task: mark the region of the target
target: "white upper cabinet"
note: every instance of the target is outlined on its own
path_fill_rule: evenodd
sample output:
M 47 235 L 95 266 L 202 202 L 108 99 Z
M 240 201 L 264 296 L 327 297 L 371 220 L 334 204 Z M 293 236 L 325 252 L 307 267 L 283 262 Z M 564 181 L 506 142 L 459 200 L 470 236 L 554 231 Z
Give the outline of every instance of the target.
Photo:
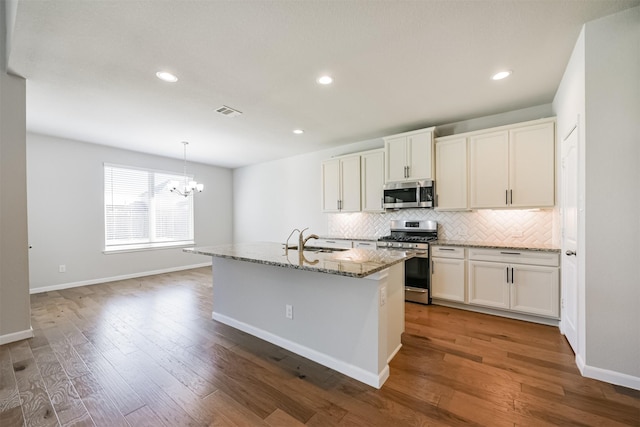
M 396 182 L 418 180 L 434 180 L 433 132 L 434 134 L 434 128 L 429 128 L 386 137 L 385 138 L 385 147 L 386 163 L 385 182 Z
M 436 210 L 467 210 L 469 206 L 468 201 L 467 137 L 457 137 L 455 138 L 437 138 L 435 141 L 436 161 L 435 159 L 436 177 L 435 181 L 436 197 Z
M 368 152 L 361 153 L 361 184 L 362 206 L 362 211 L 367 212 L 384 212 L 383 203 L 384 167 L 384 150 L 381 149 Z
M 360 211 L 360 187 L 361 183 L 360 168 L 360 155 L 354 155 L 329 160 L 322 162 L 322 210 L 325 212 L 356 212 Z
M 513 129 L 509 133 L 509 161 L 510 203 L 512 207 L 542 207 L 555 206 L 555 129 L 553 121 L 543 124 Z
M 511 207 L 518 208 L 552 207 L 555 203 L 555 123 L 553 119 L 545 119 L 529 124 L 522 124 L 502 127 L 498 130 L 471 134 L 469 138 L 470 208 L 474 209 Z
M 491 133 L 470 137 L 470 158 L 471 208 L 485 208 L 508 207 L 509 172 L 508 131 Z

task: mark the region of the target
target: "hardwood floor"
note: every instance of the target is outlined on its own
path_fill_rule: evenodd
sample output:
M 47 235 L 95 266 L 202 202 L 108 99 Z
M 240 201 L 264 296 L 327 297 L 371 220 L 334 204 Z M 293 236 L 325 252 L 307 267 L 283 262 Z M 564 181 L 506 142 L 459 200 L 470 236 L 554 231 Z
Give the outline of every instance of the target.
M 334 426 L 426 426 L 430 425 L 533 426 L 640 426 L 640 392 L 581 377 L 575 365 L 573 353 L 556 328 L 436 306 L 406 304 L 406 327 L 402 348 L 391 364 L 391 375 L 382 389 L 376 390 L 308 360 L 211 320 L 212 286 L 210 268 L 193 270 L 33 295 L 31 299 L 35 338 L 0 346 L 0 426 L 102 425 L 107 426 Z

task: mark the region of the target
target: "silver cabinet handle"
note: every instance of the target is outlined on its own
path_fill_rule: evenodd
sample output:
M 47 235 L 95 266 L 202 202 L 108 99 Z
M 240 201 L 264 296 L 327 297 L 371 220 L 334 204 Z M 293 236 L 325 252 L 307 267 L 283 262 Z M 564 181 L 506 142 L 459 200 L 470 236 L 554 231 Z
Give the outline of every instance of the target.
M 513 204 L 513 190 L 510 190 L 510 204 Z
M 501 251 L 500 254 L 511 255 L 521 255 L 521 253 L 517 252 L 511 252 Z
M 510 283 L 509 278 L 509 269 L 510 268 L 506 267 L 506 273 L 507 283 Z
M 508 190 L 505 190 L 505 204 L 508 205 Z
M 572 250 L 567 250 L 566 253 L 567 256 L 576 256 L 576 252 Z
M 384 208 L 384 197 L 381 197 L 381 208 Z
M 438 251 L 455 251 L 455 249 L 451 248 L 437 248 Z

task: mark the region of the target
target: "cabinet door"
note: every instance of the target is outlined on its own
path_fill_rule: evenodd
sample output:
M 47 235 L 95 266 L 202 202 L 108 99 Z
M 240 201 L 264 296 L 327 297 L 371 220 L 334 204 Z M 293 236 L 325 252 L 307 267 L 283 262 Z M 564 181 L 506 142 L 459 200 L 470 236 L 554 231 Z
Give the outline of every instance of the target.
M 333 160 L 329 160 L 322 162 L 322 210 L 325 212 L 339 212 L 340 186 L 340 159 L 335 159 Z
M 361 155 L 361 167 L 362 181 L 361 185 L 362 199 L 362 211 L 371 212 L 380 212 L 384 211 L 383 206 L 384 165 L 384 164 L 384 151 L 380 151 Z
M 432 297 L 442 299 L 461 302 L 465 302 L 465 259 L 437 258 L 432 258 L 432 268 L 431 285 Z
M 360 170 L 360 155 L 346 158 L 340 160 L 341 198 L 340 208 L 341 212 L 359 212 L 361 207 L 360 192 L 361 179 Z
M 560 293 L 559 286 L 559 268 L 521 265 L 510 265 L 513 270 L 513 283 L 511 284 L 510 299 L 510 305 L 512 310 L 532 314 L 559 318 L 559 297 Z
M 436 177 L 435 181 L 436 185 L 436 210 L 463 210 L 468 209 L 467 172 L 467 140 L 465 137 L 441 142 L 436 142 Z
M 470 208 L 486 208 L 507 207 L 507 201 L 509 183 L 508 164 L 509 160 L 508 153 L 508 131 L 501 131 L 492 133 L 473 136 L 469 140 L 470 158 Z
M 406 181 L 407 152 L 406 149 L 407 139 L 406 137 L 399 137 L 395 138 L 392 138 L 385 140 L 386 170 L 386 182 Z
M 407 164 L 409 167 L 409 179 L 413 180 L 434 179 L 433 168 L 433 133 L 430 131 L 409 136 L 407 140 Z
M 509 171 L 510 193 L 510 205 L 514 207 L 550 207 L 555 205 L 555 128 L 553 122 L 536 125 L 523 127 L 510 130 L 509 139 L 509 149 L 510 167 Z
M 510 304 L 509 297 L 509 286 L 506 279 L 508 264 L 477 261 L 469 261 L 469 278 L 468 283 L 469 291 L 468 300 L 469 304 L 479 305 L 484 306 L 503 309 L 508 309 Z

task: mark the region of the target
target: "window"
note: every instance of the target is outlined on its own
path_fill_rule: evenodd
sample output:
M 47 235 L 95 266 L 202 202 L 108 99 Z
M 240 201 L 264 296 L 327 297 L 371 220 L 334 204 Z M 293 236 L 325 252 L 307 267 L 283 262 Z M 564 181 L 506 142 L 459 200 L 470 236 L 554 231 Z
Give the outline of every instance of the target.
M 104 164 L 105 252 L 188 245 L 194 244 L 193 209 L 193 195 L 183 197 L 169 191 L 169 183 L 173 180 L 182 181 L 185 177 L 176 174 L 117 165 Z

